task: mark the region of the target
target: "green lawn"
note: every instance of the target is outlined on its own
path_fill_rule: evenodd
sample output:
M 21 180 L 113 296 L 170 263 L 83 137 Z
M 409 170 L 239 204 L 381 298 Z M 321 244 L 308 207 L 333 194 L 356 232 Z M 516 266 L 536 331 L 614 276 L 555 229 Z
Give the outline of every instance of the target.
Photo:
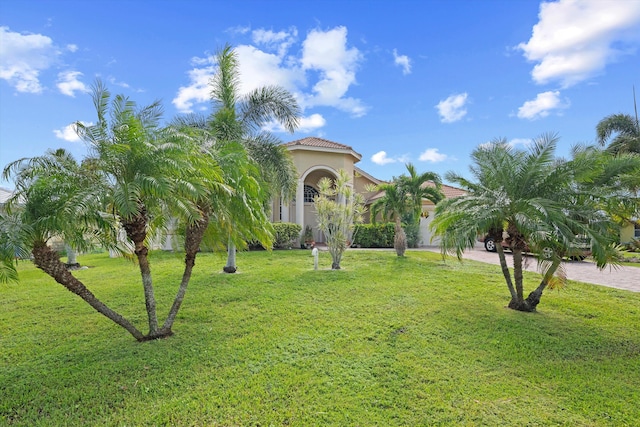
M 285 426 L 454 426 L 638 426 L 640 422 L 640 294 L 573 282 L 565 289 L 544 294 L 538 313 L 528 314 L 505 309 L 509 295 L 498 267 L 473 262 L 441 261 L 439 254 L 409 251 L 404 259 L 389 251 L 347 251 L 340 271 L 330 271 L 330 255 L 321 252 L 321 270 L 315 272 L 309 250 L 240 253 L 238 257 L 239 275 L 219 274 L 226 258 L 222 255 L 201 254 L 182 310 L 174 326 L 175 336 L 164 340 L 140 343 L 26 262 L 21 267 L 22 284 L 0 285 L 0 425 L 41 426 Z M 142 327 L 146 317 L 137 267 L 126 261 L 95 254 L 78 260 L 92 268 L 75 273 L 103 300 Z M 154 252 L 151 259 L 160 313 L 167 312 L 181 274 L 181 256 Z M 538 284 L 538 275 L 525 272 L 528 291 Z
M 636 259 L 640 258 L 640 252 L 620 251 L 621 255 L 626 259 L 632 259 L 632 258 Z M 640 263 L 638 262 L 626 262 L 622 265 L 627 266 L 640 267 Z

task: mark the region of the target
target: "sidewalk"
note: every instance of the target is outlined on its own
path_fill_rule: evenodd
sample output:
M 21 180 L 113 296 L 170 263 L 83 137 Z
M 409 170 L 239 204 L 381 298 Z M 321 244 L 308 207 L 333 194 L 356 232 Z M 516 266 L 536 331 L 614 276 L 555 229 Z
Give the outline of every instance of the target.
M 627 266 L 611 267 L 607 267 L 603 270 L 599 270 L 592 262 L 584 261 L 564 261 L 563 265 L 567 273 L 567 279 L 588 283 L 636 292 L 640 292 L 640 268 Z M 499 258 L 497 253 L 490 252 L 486 251 L 482 245 L 478 244 L 475 248 L 465 251 L 463 255 L 463 259 L 468 259 L 492 264 L 499 265 Z M 531 256 L 527 256 L 529 261 L 525 267 L 526 270 L 537 272 L 537 266 L 536 260 Z M 427 246 L 419 249 L 440 253 L 440 248 L 435 246 Z M 512 267 L 512 256 L 509 252 L 505 252 L 508 265 Z

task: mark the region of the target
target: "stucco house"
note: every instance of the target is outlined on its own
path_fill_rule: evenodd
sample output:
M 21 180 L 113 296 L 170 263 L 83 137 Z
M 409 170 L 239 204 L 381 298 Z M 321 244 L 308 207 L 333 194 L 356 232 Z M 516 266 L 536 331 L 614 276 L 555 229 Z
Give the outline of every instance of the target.
M 3 209 L 4 206 L 13 194 L 14 193 L 10 190 L 2 187 L 0 187 L 0 209 Z
M 324 177 L 335 179 L 340 169 L 344 169 L 352 178 L 351 182 L 355 190 L 363 195 L 367 206 L 374 202 L 377 198 L 381 197 L 381 193 L 366 190 L 371 185 L 376 185 L 383 182 L 356 166 L 363 156 L 349 146 L 317 137 L 307 137 L 284 144 L 289 151 L 299 175 L 295 200 L 287 204 L 278 199 L 274 200 L 271 221 L 276 222 L 292 222 L 300 225 L 304 229 L 307 225 L 312 228 L 315 242 L 324 242 L 324 237 L 318 227 L 313 201 L 314 196 L 318 194 L 317 185 L 320 179 Z M 424 199 L 423 206 L 424 217 L 421 221 L 421 245 L 437 244 L 437 241 L 431 241 L 431 235 L 428 226 L 433 218 L 435 206 L 432 202 Z M 444 184 L 442 190 L 446 197 L 453 197 L 463 195 L 464 191 Z

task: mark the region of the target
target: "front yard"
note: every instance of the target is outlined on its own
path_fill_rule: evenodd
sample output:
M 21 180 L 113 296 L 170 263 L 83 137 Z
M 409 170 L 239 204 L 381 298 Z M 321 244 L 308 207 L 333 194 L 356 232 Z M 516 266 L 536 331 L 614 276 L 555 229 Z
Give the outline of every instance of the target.
M 346 425 L 491 425 L 640 426 L 640 294 L 573 282 L 561 291 L 547 291 L 535 315 L 505 309 L 509 295 L 498 267 L 474 262 L 441 261 L 439 254 L 409 251 L 404 259 L 389 251 L 347 251 L 340 271 L 330 271 L 330 255 L 322 252 L 319 271 L 314 271 L 309 250 L 239 253 L 239 274 L 221 275 L 225 255 L 200 253 L 184 305 L 174 327 L 174 337 L 141 344 L 26 262 L 21 267 L 22 284 L 0 285 L 0 424 L 21 426 L 84 425 L 123 426 Z M 79 263 L 92 267 L 75 273 L 105 302 L 142 327 L 146 317 L 138 270 L 133 263 L 99 254 L 79 257 Z M 151 257 L 160 315 L 166 312 L 179 283 L 181 255 L 154 253 Z M 537 274 L 524 272 L 528 291 L 538 283 Z

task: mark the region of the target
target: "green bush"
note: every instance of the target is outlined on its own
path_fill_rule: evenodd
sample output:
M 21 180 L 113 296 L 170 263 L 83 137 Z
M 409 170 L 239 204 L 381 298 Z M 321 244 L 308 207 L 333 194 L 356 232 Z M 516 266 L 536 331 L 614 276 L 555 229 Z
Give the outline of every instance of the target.
M 410 248 L 416 248 L 419 246 L 420 236 L 420 224 L 417 222 L 410 221 L 412 222 L 405 222 L 403 228 L 404 228 L 407 240 L 407 246 Z
M 300 235 L 301 230 L 301 226 L 299 224 L 284 222 L 280 222 L 278 223 L 274 223 L 273 226 L 275 231 L 274 240 L 274 248 L 283 249 L 290 249 L 297 242 Z
M 625 249 L 632 252 L 640 252 L 640 239 L 632 239 L 632 240 L 624 245 Z
M 377 224 L 357 224 L 355 227 L 353 245 L 355 246 L 367 248 L 389 248 L 393 247 L 394 231 L 394 223 L 379 223 Z

